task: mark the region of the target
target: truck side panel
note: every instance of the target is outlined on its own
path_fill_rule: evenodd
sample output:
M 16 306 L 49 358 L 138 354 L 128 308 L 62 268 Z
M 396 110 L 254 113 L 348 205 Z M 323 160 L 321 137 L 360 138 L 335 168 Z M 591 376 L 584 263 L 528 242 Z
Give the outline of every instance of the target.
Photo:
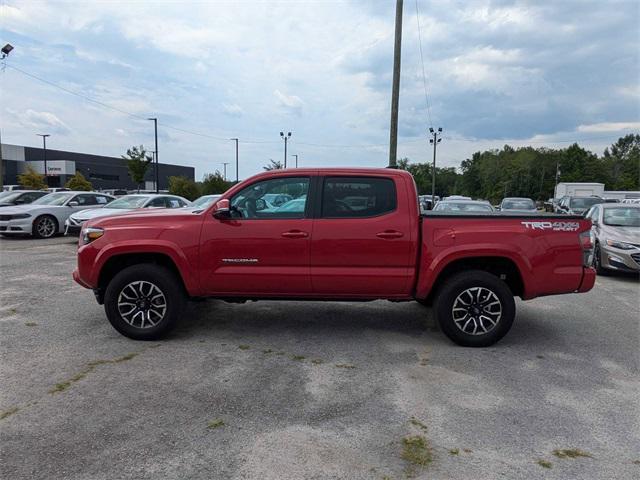
M 491 216 L 432 216 L 422 218 L 422 250 L 416 294 L 416 298 L 424 298 L 429 294 L 440 273 L 452 262 L 459 261 L 464 262 L 478 257 L 505 259 L 513 263 L 518 269 L 523 284 L 522 299 L 530 299 L 539 296 L 575 292 L 581 287 L 584 272 L 582 247 L 578 235 L 590 228 L 590 221 L 568 217 L 561 219 L 550 217 L 511 217 L 495 215 Z

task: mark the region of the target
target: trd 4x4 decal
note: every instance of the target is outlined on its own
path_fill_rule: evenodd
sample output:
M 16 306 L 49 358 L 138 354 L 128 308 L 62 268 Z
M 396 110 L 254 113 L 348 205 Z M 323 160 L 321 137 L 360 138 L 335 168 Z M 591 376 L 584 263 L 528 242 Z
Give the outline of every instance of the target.
M 579 222 L 551 221 L 524 221 L 520 223 L 525 226 L 525 228 L 536 230 L 568 231 L 577 231 L 579 227 Z

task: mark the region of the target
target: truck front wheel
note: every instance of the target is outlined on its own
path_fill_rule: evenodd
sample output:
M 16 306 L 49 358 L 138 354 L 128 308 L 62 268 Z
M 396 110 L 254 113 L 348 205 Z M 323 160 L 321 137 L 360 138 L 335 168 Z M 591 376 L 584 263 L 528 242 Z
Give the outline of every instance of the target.
M 182 287 L 173 272 L 160 266 L 152 264 L 139 264 L 125 268 L 113 277 L 106 289 L 104 299 L 105 311 L 109 321 L 116 330 L 123 335 L 136 340 L 152 340 L 163 336 L 170 332 L 176 325 L 184 308 L 185 296 Z
M 448 338 L 459 345 L 469 347 L 484 347 L 492 345 L 501 339 L 511 328 L 515 315 L 515 304 L 512 293 L 507 285 L 496 276 L 482 270 L 473 270 L 458 273 L 448 278 L 436 297 L 435 306 L 436 317 L 442 330 Z

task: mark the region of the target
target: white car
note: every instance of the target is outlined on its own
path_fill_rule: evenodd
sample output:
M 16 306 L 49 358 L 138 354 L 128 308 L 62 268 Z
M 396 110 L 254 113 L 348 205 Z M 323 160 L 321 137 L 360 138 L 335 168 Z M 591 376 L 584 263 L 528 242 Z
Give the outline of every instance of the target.
M 220 194 L 213 194 L 211 195 L 205 195 L 200 197 L 193 201 L 191 207 L 196 207 L 200 209 L 205 209 L 218 200 L 222 195 Z
M 90 206 L 105 205 L 113 200 L 112 196 L 96 192 L 67 191 L 51 193 L 40 198 L 29 204 L 2 208 L 0 215 L 0 235 L 6 236 L 19 235 L 31 235 L 37 238 L 49 238 L 59 233 L 64 232 L 65 222 L 72 213 L 85 209 Z
M 79 233 L 84 223 L 89 220 L 94 218 L 117 215 L 141 208 L 180 208 L 190 206 L 191 202 L 184 198 L 179 196 L 164 194 L 134 194 L 123 196 L 105 205 L 101 208 L 87 209 L 71 214 L 65 223 L 65 234 L 75 233 Z

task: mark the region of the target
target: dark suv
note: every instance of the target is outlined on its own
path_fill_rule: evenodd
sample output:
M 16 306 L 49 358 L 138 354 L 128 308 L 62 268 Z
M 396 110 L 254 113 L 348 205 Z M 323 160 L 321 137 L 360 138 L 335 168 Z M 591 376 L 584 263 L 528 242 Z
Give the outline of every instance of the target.
M 603 203 L 606 201 L 598 196 L 583 197 L 571 196 L 565 196 L 560 200 L 555 209 L 556 213 L 576 215 L 584 215 L 593 205 Z

